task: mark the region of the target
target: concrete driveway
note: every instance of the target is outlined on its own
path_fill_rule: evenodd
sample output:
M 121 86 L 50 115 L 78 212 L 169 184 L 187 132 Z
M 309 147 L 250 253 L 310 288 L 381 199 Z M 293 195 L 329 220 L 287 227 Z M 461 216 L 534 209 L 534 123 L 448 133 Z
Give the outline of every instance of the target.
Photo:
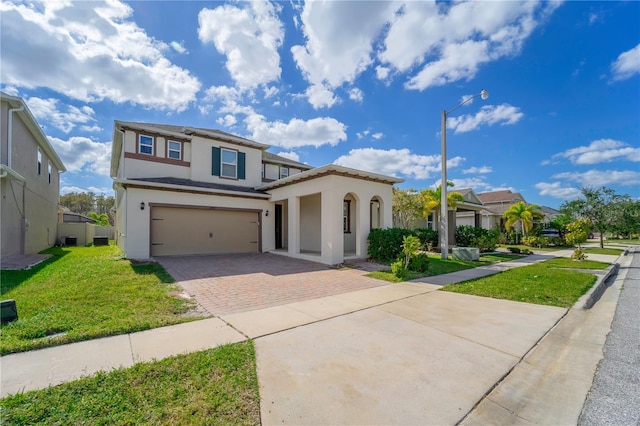
M 352 303 L 374 297 L 376 293 L 411 290 L 414 294 L 380 305 L 300 326 L 294 324 L 302 314 L 312 316 L 317 310 L 312 301 L 289 305 L 291 316 L 286 315 L 284 307 L 267 309 L 246 318 L 242 314 L 223 316 L 224 320 L 255 339 L 261 402 L 261 418 L 264 425 L 287 424 L 341 425 L 348 424 L 441 425 L 457 423 L 501 380 L 565 313 L 567 309 L 484 298 L 460 294 L 436 291 L 437 287 L 426 284 L 397 284 L 391 286 L 331 297 L 335 302 Z M 279 328 L 284 328 L 283 317 L 289 317 L 294 328 L 272 333 L 268 325 L 280 321 Z
M 353 264 L 356 268 L 333 269 L 321 264 L 269 253 L 253 254 L 211 255 L 158 257 L 156 259 L 178 283 L 187 292 L 211 315 L 218 316 L 225 314 L 249 311 L 375 287 L 387 284 L 383 281 L 364 277 L 368 270 L 377 269 L 376 265 L 361 261 Z

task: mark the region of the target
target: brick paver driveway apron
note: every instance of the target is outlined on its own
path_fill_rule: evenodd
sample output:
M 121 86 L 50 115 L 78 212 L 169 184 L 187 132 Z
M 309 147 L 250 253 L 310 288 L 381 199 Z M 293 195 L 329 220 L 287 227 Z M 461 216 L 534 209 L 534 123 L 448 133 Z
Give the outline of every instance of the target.
M 380 286 L 389 284 L 387 282 L 365 277 L 366 271 L 347 268 L 335 269 L 322 264 L 269 253 L 254 254 L 208 255 L 159 257 L 155 258 L 188 294 L 194 297 L 201 306 L 212 315 L 219 315 L 254 310 Z

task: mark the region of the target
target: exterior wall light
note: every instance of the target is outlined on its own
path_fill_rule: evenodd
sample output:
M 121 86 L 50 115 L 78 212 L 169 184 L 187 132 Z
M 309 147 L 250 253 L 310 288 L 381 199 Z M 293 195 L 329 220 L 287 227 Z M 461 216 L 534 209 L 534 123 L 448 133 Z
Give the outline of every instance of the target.
M 140 210 L 144 210 L 145 208 L 145 204 L 146 203 L 142 202 L 140 204 Z

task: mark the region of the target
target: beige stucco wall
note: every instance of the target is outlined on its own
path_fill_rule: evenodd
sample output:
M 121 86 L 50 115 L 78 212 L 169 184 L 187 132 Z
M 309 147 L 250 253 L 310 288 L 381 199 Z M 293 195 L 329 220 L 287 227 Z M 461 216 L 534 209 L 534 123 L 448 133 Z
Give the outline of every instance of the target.
M 121 158 L 120 172 L 117 177 L 126 178 L 171 177 L 189 179 L 196 181 L 235 185 L 246 187 L 255 187 L 262 184 L 261 170 L 262 156 L 262 150 L 196 136 L 191 136 L 191 142 L 183 142 L 183 161 L 189 162 L 191 167 L 164 163 L 156 161 L 152 161 L 154 157 L 166 158 L 165 148 L 166 141 L 172 138 L 159 136 L 155 140 L 155 156 L 149 156 L 150 161 L 133 158 Z M 246 160 L 245 179 L 227 179 L 212 175 L 212 150 L 214 146 L 238 151 L 246 154 Z M 132 153 L 136 152 L 138 140 L 135 131 L 126 130 L 124 140 L 124 152 Z
M 274 207 L 268 200 L 198 194 L 183 193 L 170 191 L 133 188 L 126 188 L 126 195 L 119 197 L 121 201 L 117 207 L 122 216 L 118 215 L 116 222 L 118 244 L 128 258 L 141 260 L 150 258 L 150 229 L 151 229 L 149 204 L 167 204 L 185 206 L 200 206 L 230 208 L 267 210 L 274 211 Z M 267 216 L 263 213 L 261 217 L 262 225 L 262 251 L 269 251 L 275 249 L 274 214 Z M 140 209 L 140 202 L 145 202 L 145 210 Z
M 1 219 L 1 239 L 2 255 L 36 253 L 55 244 L 57 229 L 57 218 L 59 195 L 59 171 L 50 160 L 45 151 L 41 150 L 42 157 L 41 174 L 37 174 L 37 160 L 38 142 L 17 113 L 13 113 L 13 139 L 11 168 L 25 178 L 26 182 L 2 178 Z M 8 144 L 7 125 L 8 103 L 2 102 L 1 116 L 2 164 L 7 164 L 7 148 Z M 52 168 L 51 182 L 49 182 L 48 169 L 50 163 Z
M 301 197 L 300 202 L 300 251 L 321 252 L 321 203 L 322 201 L 321 194 L 313 194 L 307 196 Z
M 358 200 L 353 207 L 352 220 L 356 222 L 352 229 L 355 233 L 355 256 L 363 258 L 367 256 L 367 239 L 370 229 L 370 200 L 377 197 L 381 202 L 381 209 L 380 227 L 385 228 L 392 227 L 392 186 L 365 180 L 335 175 L 321 177 L 270 190 L 273 203 L 288 199 L 288 245 L 289 255 L 297 257 L 306 258 L 300 253 L 309 236 L 303 235 L 305 228 L 301 226 L 295 228 L 296 218 L 301 216 L 303 197 L 314 194 L 321 193 L 320 234 L 320 259 L 315 259 L 327 264 L 334 264 L 341 263 L 344 259 L 343 201 L 347 194 L 352 194 Z

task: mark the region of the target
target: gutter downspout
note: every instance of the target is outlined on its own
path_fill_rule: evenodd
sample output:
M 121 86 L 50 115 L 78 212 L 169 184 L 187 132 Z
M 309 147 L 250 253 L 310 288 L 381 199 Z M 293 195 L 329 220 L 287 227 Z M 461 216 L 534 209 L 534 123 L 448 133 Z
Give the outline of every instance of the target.
M 7 140 L 8 144 L 7 151 L 7 166 L 11 169 L 12 149 L 12 121 L 13 113 L 16 112 L 23 111 L 25 106 L 21 106 L 17 108 L 13 108 L 8 110 L 7 134 Z

